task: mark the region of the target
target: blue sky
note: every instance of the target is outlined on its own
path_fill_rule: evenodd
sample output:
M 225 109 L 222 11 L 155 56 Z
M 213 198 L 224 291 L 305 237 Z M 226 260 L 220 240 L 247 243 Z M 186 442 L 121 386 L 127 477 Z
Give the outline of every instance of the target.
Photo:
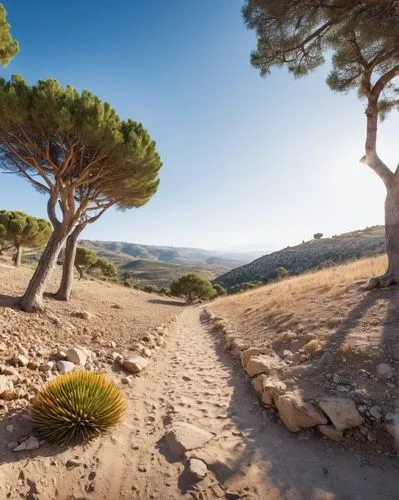
M 21 53 L 2 72 L 4 78 L 19 72 L 29 81 L 50 77 L 80 89 L 87 88 L 112 105 L 123 118 L 129 117 L 142 122 L 156 141 L 164 164 L 158 193 L 145 207 L 123 213 L 110 211 L 83 233 L 83 238 L 131 241 L 150 244 L 189 246 L 208 248 L 241 247 L 249 244 L 280 247 L 308 239 L 317 231 L 329 235 L 383 222 L 384 188 L 378 178 L 357 160 L 363 155 L 365 123 L 362 104 L 353 93 L 345 96 L 332 93 L 324 82 L 328 71 L 327 65 L 306 79 L 294 80 L 284 69 L 263 80 L 249 62 L 250 51 L 255 47 L 255 35 L 245 28 L 240 10 L 244 0 L 153 0 L 149 3 L 138 0 L 58 0 L 11 0 L 5 3 L 14 36 L 20 41 Z M 7 209 L 20 209 L 38 216 L 45 216 L 45 197 L 36 193 L 25 180 L 1 173 L 1 206 Z M 399 121 L 395 115 L 380 127 L 380 155 L 394 169 L 398 161 L 397 134 Z

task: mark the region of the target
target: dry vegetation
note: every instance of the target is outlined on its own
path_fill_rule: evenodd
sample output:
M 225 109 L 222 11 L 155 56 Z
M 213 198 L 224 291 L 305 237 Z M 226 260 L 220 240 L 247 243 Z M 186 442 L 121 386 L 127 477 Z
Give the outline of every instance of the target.
M 381 256 L 351 263 L 285 280 L 244 293 L 217 300 L 210 307 L 213 312 L 225 318 L 236 335 L 248 346 L 256 346 L 272 349 L 284 360 L 281 377 L 289 388 L 299 387 L 309 397 L 314 397 L 337 388 L 331 385 L 328 376 L 338 374 L 342 379 L 350 381 L 349 388 L 358 390 L 366 397 L 389 406 L 399 394 L 396 384 L 388 386 L 376 377 L 376 366 L 380 363 L 391 363 L 395 370 L 394 352 L 399 346 L 399 341 L 397 332 L 399 299 L 399 290 L 395 288 L 367 292 L 362 288 L 368 277 L 383 273 L 386 265 L 386 256 Z M 324 351 L 332 353 L 332 362 L 327 365 L 319 362 Z M 361 376 L 360 369 L 366 370 L 371 377 Z

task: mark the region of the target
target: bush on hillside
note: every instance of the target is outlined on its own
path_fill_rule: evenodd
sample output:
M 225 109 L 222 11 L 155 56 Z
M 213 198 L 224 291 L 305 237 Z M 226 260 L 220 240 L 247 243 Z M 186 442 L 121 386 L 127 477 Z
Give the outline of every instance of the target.
M 318 239 L 317 240 L 322 238 L 323 237 L 323 233 L 316 233 L 313 235 L 314 239 Z
M 276 271 L 276 277 L 279 279 L 283 279 L 288 277 L 289 276 L 289 272 L 286 268 L 282 267 L 277 267 L 275 273 Z
M 215 296 L 215 292 L 210 281 L 198 274 L 194 273 L 189 273 L 179 278 L 176 278 L 172 283 L 170 289 L 172 295 L 177 296 L 185 296 L 187 304 L 191 304 L 196 299 L 202 299 L 209 300 Z
M 216 296 L 223 296 L 227 294 L 227 292 L 225 288 L 218 284 L 214 284 L 216 285 L 213 285 L 213 289 L 215 290 Z

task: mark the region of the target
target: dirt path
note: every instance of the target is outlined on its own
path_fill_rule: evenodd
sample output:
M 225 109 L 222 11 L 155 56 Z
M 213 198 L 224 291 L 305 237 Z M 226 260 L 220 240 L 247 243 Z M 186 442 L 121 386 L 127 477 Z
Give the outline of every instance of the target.
M 397 473 L 391 466 L 381 462 L 362 466 L 359 457 L 345 454 L 336 446 L 317 441 L 303 441 L 277 424 L 268 422 L 235 360 L 219 346 L 217 337 L 200 324 L 200 308 L 186 309 L 169 334 L 167 347 L 159 351 L 145 374 L 135 380 L 128 392 L 131 398 L 128 415 L 116 433 L 110 436 L 92 443 L 85 449 L 77 448 L 46 457 L 44 451 L 28 463 L 21 461 L 0 466 L 0 481 L 9 481 L 22 468 L 26 478 L 45 476 L 34 483 L 40 495 L 26 498 L 89 499 L 160 499 L 201 498 L 206 499 L 223 498 L 288 499 L 393 499 L 399 496 L 399 483 Z M 213 433 L 215 437 L 199 453 L 207 462 L 211 471 L 207 478 L 194 486 L 182 463 L 171 458 L 163 438 L 168 424 L 177 421 L 189 422 Z M 76 459 L 76 467 L 66 467 L 67 460 Z

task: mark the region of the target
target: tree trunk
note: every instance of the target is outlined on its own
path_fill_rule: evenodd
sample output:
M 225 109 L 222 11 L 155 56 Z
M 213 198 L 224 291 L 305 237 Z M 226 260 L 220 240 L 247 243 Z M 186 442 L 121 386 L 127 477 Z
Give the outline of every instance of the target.
M 379 277 L 370 278 L 368 285 L 369 289 L 399 284 L 399 175 L 395 174 L 392 183 L 387 186 L 387 193 L 385 203 L 385 231 L 386 245 L 388 260 L 388 268 L 385 274 Z
M 46 282 L 50 273 L 56 262 L 60 251 L 68 234 L 64 227 L 57 227 L 53 232 L 40 259 L 36 269 L 31 279 L 27 289 L 22 299 L 21 303 L 23 310 L 30 312 L 42 309 L 42 300 Z
M 79 274 L 79 280 L 83 279 L 84 275 L 83 269 L 77 264 L 75 264 L 75 267 Z
M 22 256 L 22 247 L 21 245 L 17 245 L 16 248 L 16 252 L 15 256 L 14 265 L 17 267 L 21 266 Z
M 60 286 L 54 297 L 55 299 L 64 301 L 68 301 L 71 293 L 73 282 L 73 273 L 75 265 L 76 250 L 76 246 L 78 237 L 86 225 L 87 224 L 80 224 L 74 229 L 67 239 L 63 266 L 62 277 L 61 281 Z M 81 278 L 82 276 L 81 271 L 76 267 L 79 272 Z

